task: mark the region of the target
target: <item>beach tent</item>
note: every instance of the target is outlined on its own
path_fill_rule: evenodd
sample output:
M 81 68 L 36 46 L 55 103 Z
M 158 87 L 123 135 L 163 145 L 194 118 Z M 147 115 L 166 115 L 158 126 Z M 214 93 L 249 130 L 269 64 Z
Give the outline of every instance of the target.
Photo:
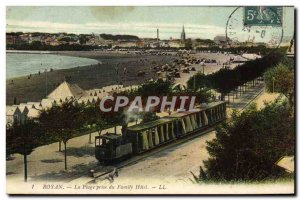
M 21 119 L 20 117 L 21 122 L 24 122 L 27 117 L 29 110 L 27 106 L 23 105 L 13 105 L 13 107 L 18 107 L 21 113 Z
M 83 97 L 78 100 L 79 103 L 83 103 L 87 105 L 91 104 L 91 102 L 90 98 L 94 98 L 93 97 L 87 96 L 85 97 Z
M 45 109 L 51 108 L 53 106 L 54 100 L 50 99 L 42 99 L 41 104 L 42 108 Z
M 30 107 L 38 109 L 41 108 L 41 103 L 39 102 L 28 102 L 25 104 L 29 105 L 33 105 Z
M 91 104 L 95 104 L 97 100 L 97 98 L 96 97 L 93 97 L 89 98 L 89 100 Z
M 27 115 L 27 114 L 29 110 L 27 106 L 28 105 L 13 105 L 13 107 L 18 107 L 22 114 Z
M 31 108 L 35 107 L 34 104 L 21 103 L 18 105 L 22 106 L 26 106 L 28 109 Z
M 72 97 L 79 98 L 84 96 L 88 96 L 88 94 L 76 84 L 71 84 L 64 81 L 64 82 L 60 84 L 57 88 L 48 95 L 48 98 L 53 99 L 64 99 L 67 97 Z
M 30 108 L 28 113 L 27 116 L 27 117 L 32 119 L 37 118 L 39 117 L 40 113 L 40 111 L 34 108 Z
M 20 110 L 17 106 L 6 106 L 6 123 L 11 125 L 16 122 L 20 122 L 22 118 L 22 114 Z

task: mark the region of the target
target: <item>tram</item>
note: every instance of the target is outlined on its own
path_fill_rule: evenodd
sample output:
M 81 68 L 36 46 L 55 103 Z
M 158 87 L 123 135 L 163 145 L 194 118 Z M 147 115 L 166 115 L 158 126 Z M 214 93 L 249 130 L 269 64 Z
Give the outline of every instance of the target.
M 165 144 L 170 143 L 180 138 L 203 131 L 208 128 L 213 126 L 226 119 L 226 103 L 222 101 L 218 101 L 199 106 L 194 111 L 189 111 L 177 112 L 165 117 L 150 122 L 134 125 L 126 128 L 122 134 L 107 133 L 103 135 L 95 137 L 95 155 L 98 160 L 103 163 L 114 163 L 151 150 Z

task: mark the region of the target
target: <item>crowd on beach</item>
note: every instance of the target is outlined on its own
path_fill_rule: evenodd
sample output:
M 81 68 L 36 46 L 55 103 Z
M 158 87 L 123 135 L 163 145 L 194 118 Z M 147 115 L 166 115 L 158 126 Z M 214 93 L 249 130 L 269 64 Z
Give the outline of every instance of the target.
M 156 74 L 156 77 L 153 79 L 163 79 L 171 81 L 176 82 L 176 79 L 181 78 L 182 74 L 188 74 L 192 71 L 196 72 L 197 70 L 195 66 L 219 66 L 219 68 L 227 67 L 234 63 L 237 59 L 230 57 L 228 52 L 228 60 L 224 62 L 216 59 L 200 57 L 197 57 L 194 52 L 188 51 L 190 52 L 177 52 L 177 58 L 172 63 L 166 64 L 160 64 L 154 61 L 149 60 L 146 58 L 144 58 L 134 61 L 141 64 L 145 64 L 147 62 L 151 63 L 150 70 Z M 16 119 L 21 119 L 26 117 L 35 118 L 39 116 L 39 110 L 48 108 L 52 105 L 61 103 L 67 99 L 72 97 L 72 93 L 68 96 L 61 94 L 55 97 L 50 94 L 48 97 L 43 99 L 39 102 L 32 102 L 22 103 L 18 105 L 7 106 L 7 118 L 8 123 Z M 67 87 L 71 87 L 75 88 L 83 93 L 78 101 L 79 103 L 92 104 L 99 101 L 104 97 L 116 92 L 120 92 L 133 89 L 138 87 L 137 85 L 125 86 L 117 84 L 95 89 L 91 89 L 84 91 L 78 86 L 74 86 L 66 82 L 61 84 L 67 84 Z M 141 76 L 145 76 L 146 71 L 139 71 L 136 75 L 137 77 Z M 150 51 L 150 54 L 160 55 L 163 52 L 157 51 Z M 127 73 L 127 69 L 125 66 L 122 73 Z M 185 76 L 186 82 L 191 75 Z M 31 73 L 28 77 L 29 80 L 31 78 L 32 74 Z M 37 75 L 41 75 L 40 70 Z M 13 78 L 11 82 L 13 85 Z M 57 88 L 61 87 L 59 85 Z M 43 73 L 47 73 L 46 71 Z

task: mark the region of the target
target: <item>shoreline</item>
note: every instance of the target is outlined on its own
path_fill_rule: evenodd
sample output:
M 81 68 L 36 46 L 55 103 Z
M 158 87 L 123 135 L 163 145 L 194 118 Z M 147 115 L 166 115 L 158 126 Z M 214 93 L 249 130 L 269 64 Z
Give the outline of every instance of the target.
M 32 54 L 36 55 L 41 54 L 46 55 L 44 54 L 63 56 L 70 57 L 83 58 L 92 59 L 98 61 L 98 64 L 103 64 L 103 60 L 107 60 L 118 57 L 116 58 L 125 57 L 123 58 L 132 57 L 137 57 L 135 56 L 130 54 L 126 54 L 123 52 L 119 52 L 95 51 L 48 51 L 20 50 L 6 50 L 6 55 L 7 53 L 12 54 Z M 91 66 L 91 64 L 85 64 L 87 65 L 75 66 L 71 68 L 66 68 L 58 69 L 52 68 L 56 71 L 61 70 L 74 69 L 80 67 L 87 67 Z M 25 75 L 12 77 L 7 78 L 7 74 L 6 77 L 6 81 L 7 81 L 24 77 L 26 77 L 30 74 Z M 38 72 L 32 72 L 31 74 L 33 75 L 38 74 Z M 96 65 L 97 64 L 92 64 L 92 65 Z
M 50 72 L 38 74 L 34 74 L 30 77 L 26 76 L 22 76 L 14 78 L 6 79 L 6 105 L 10 105 L 14 104 L 14 99 L 16 98 L 16 104 L 35 101 L 39 101 L 51 93 L 59 84 L 65 80 L 71 83 L 75 83 L 84 90 L 99 88 L 110 85 L 115 85 L 117 81 L 115 77 L 116 76 L 115 67 L 118 66 L 121 72 L 119 75 L 119 84 L 122 84 L 126 86 L 140 84 L 152 78 L 156 78 L 157 74 L 151 70 L 154 62 L 161 65 L 173 62 L 177 57 L 175 56 L 131 55 L 107 52 L 100 52 L 91 51 L 87 52 L 63 52 L 59 52 L 59 55 L 90 58 L 97 60 L 97 59 L 101 60 L 102 64 L 98 64 L 81 66 L 75 66 L 72 68 L 55 70 Z M 136 76 L 141 71 L 145 72 L 145 76 Z M 125 67 L 128 73 L 122 74 Z
M 36 50 L 38 51 L 32 50 L 6 50 L 6 53 L 17 53 L 15 54 L 19 53 L 26 54 L 26 53 L 31 54 L 52 54 L 52 52 L 50 51 L 42 51 Z
M 55 70 L 50 72 L 38 74 L 34 74 L 30 77 L 26 76 L 19 77 L 6 80 L 6 105 L 14 104 L 14 99 L 16 99 L 16 104 L 37 101 L 47 97 L 59 84 L 65 80 L 71 83 L 76 84 L 84 90 L 96 89 L 111 85 L 122 84 L 125 86 L 141 84 L 150 79 L 155 79 L 160 76 L 153 70 L 153 67 L 172 63 L 180 57 L 174 54 L 164 55 L 154 55 L 144 54 L 140 55 L 134 54 L 128 54 L 124 52 L 82 51 L 63 51 L 61 52 L 54 52 L 60 55 L 89 58 L 97 60 L 101 60 L 102 64 L 98 64 L 82 66 L 75 66 L 72 68 Z M 192 55 L 199 59 L 203 58 L 208 59 L 216 59 L 222 63 L 227 62 L 232 55 L 227 55 L 215 53 L 199 53 L 194 55 Z M 176 83 L 185 84 L 189 77 L 198 71 L 202 71 L 203 67 L 198 64 L 195 64 L 190 67 L 195 67 L 196 70 L 189 73 L 181 73 L 181 78 L 176 78 Z M 205 74 L 209 74 L 222 68 L 222 65 L 207 65 L 205 68 Z M 116 78 L 116 67 L 119 68 L 118 78 Z M 141 72 L 145 73 L 141 77 L 137 74 Z M 126 75 L 124 72 L 126 68 Z

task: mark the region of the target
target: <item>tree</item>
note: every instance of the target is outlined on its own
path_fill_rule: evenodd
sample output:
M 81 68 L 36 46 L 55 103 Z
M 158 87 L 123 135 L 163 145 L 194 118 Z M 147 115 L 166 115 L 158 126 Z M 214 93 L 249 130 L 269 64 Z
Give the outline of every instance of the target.
M 86 36 L 81 34 L 80 36 L 79 34 L 79 41 L 81 45 L 86 44 L 87 40 Z
M 142 96 L 151 96 L 155 95 L 157 96 L 162 95 L 166 95 L 170 93 L 172 88 L 172 84 L 170 81 L 166 81 L 159 79 L 156 81 L 151 81 L 147 82 L 140 87 L 138 88 L 137 92 Z
M 190 90 L 196 91 L 200 89 L 200 90 L 208 86 L 208 81 L 205 75 L 206 74 L 200 73 L 195 74 L 194 76 L 190 77 L 188 81 L 187 82 L 187 88 Z
M 83 122 L 84 120 L 85 126 L 86 126 L 90 128 L 94 128 L 97 130 L 99 137 L 101 134 L 102 130 L 103 130 L 107 127 L 107 123 L 104 118 L 103 120 L 102 114 L 99 108 L 99 105 L 98 107 L 96 103 L 94 106 L 85 106 L 84 109 L 83 113 L 84 117 Z M 89 134 L 89 143 L 92 143 L 91 132 Z
M 263 109 L 259 110 L 253 105 L 247 110 L 241 113 L 235 111 L 232 115 L 232 120 L 228 123 L 224 123 L 216 128 L 216 138 L 211 141 L 207 142 L 207 149 L 211 158 L 203 162 L 206 169 L 205 174 L 208 180 L 221 181 L 239 181 L 248 180 L 252 181 L 281 176 L 279 168 L 274 167 L 274 163 L 281 157 L 287 155 L 294 155 L 295 135 L 295 129 L 294 118 L 290 114 L 290 110 L 286 102 L 276 102 L 266 105 Z
M 65 101 L 60 105 L 54 105 L 49 109 L 41 111 L 40 115 L 39 120 L 44 129 L 49 133 L 48 136 L 59 142 L 63 142 L 64 146 L 65 166 L 65 170 L 67 170 L 67 141 L 76 135 L 78 129 L 82 127 L 84 123 L 83 119 L 81 115 L 83 110 L 81 105 L 75 102 L 76 101 L 71 99 L 66 101 Z
M 295 75 L 294 74 L 294 68 L 283 63 L 279 63 L 275 68 L 270 69 L 264 73 L 264 78 L 267 91 L 272 92 L 276 92 L 281 93 L 287 97 L 289 101 L 290 106 L 294 108 L 294 90 L 295 92 L 294 85 L 295 84 L 294 79 Z
M 23 123 L 15 123 L 13 126 L 7 127 L 6 136 L 6 145 L 7 149 L 9 152 L 9 154 L 18 153 L 22 155 L 23 155 L 24 169 L 24 180 L 26 183 L 27 179 L 27 156 L 31 154 L 35 148 L 39 146 L 42 142 L 43 136 L 43 134 L 39 128 L 38 124 L 30 119 L 26 119 Z
M 203 88 L 211 88 L 221 93 L 221 100 L 224 100 L 225 94 L 229 94 L 231 91 L 235 90 L 239 87 L 250 81 L 254 81 L 257 78 L 263 75 L 264 72 L 268 69 L 274 67 L 282 60 L 284 60 L 283 54 L 280 49 L 277 51 L 271 53 L 260 59 L 248 61 L 243 64 L 238 66 L 233 69 L 223 68 L 218 71 L 211 74 L 206 75 L 199 73 L 189 79 L 187 83 L 188 89 L 193 90 L 197 90 Z
M 117 126 L 119 125 L 123 126 L 125 122 L 125 117 L 124 113 L 119 111 L 119 112 L 112 113 L 112 115 L 105 116 L 108 117 L 107 120 L 107 122 L 108 120 L 110 124 L 114 126 L 114 133 L 117 134 Z M 109 121 L 108 119 L 109 117 Z
M 225 68 L 226 69 L 221 69 L 213 74 L 207 75 L 207 79 L 209 80 L 209 84 L 211 88 L 213 88 L 220 93 L 221 93 L 221 100 L 224 100 L 225 94 L 229 93 L 231 90 L 235 88 L 234 83 L 230 80 L 233 80 L 234 75 L 232 70 Z

